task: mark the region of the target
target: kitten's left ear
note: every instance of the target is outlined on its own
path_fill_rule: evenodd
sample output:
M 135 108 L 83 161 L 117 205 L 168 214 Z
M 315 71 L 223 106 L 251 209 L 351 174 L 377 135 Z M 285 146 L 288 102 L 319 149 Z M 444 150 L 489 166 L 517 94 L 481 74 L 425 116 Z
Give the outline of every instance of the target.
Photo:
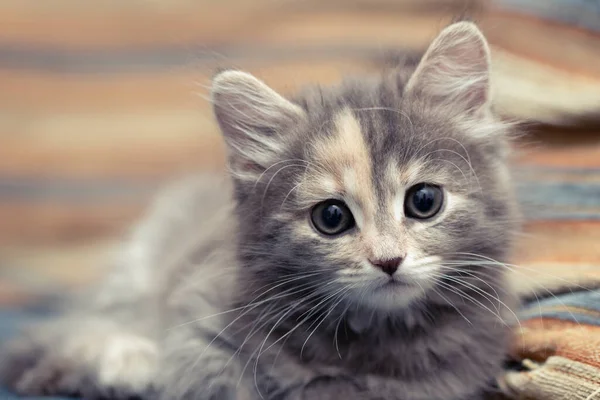
M 408 95 L 419 93 L 442 102 L 460 113 L 477 114 L 488 111 L 490 103 L 490 51 L 486 40 L 475 24 L 468 22 L 460 22 L 451 25 L 442 31 L 430 46 L 408 83 L 405 90 Z
M 287 131 L 306 116 L 304 111 L 297 105 L 284 98 L 264 83 L 250 74 L 244 72 L 232 70 L 227 70 L 220 73 L 213 78 L 211 95 L 215 115 L 229 150 L 229 163 L 232 170 L 237 177 L 247 177 L 251 178 L 262 172 L 280 158 L 286 147 Z

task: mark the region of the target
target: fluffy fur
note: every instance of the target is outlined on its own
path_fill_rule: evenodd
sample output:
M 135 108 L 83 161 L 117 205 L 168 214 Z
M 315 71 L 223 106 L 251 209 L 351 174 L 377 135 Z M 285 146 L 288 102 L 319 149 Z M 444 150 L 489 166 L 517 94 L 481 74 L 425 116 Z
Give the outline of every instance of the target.
M 87 303 L 61 317 L 28 330 L 8 346 L 0 362 L 0 377 L 21 394 L 78 394 L 88 398 L 144 396 L 166 399 L 328 399 L 449 400 L 481 399 L 502 368 L 513 299 L 503 277 L 517 219 L 507 162 L 508 130 L 491 113 L 489 87 L 489 51 L 485 40 L 474 24 L 461 22 L 445 29 L 418 63 L 407 63 L 378 77 L 347 81 L 335 89 L 313 88 L 289 101 L 249 74 L 227 70 L 214 77 L 212 96 L 215 112 L 229 150 L 231 177 L 200 176 L 180 183 L 166 191 L 126 245 L 111 275 L 96 293 L 89 293 Z M 321 235 L 310 223 L 310 211 L 317 203 L 331 198 L 343 200 L 353 213 L 357 226 L 344 234 L 332 237 Z M 407 189 L 421 181 L 442 186 L 446 200 L 439 214 L 428 221 L 407 218 L 403 206 Z M 404 259 L 392 279 L 368 260 Z

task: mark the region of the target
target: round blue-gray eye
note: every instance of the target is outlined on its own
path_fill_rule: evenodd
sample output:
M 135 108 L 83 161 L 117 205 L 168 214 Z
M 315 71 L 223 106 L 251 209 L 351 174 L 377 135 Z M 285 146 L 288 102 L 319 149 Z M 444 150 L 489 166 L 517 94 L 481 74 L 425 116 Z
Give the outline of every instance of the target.
M 314 226 L 320 233 L 327 235 L 337 235 L 353 227 L 355 223 L 353 216 L 346 204 L 341 201 L 332 199 L 321 202 L 314 207 L 311 214 L 311 219 Z
M 412 187 L 407 191 L 404 204 L 405 214 L 408 217 L 418 219 L 427 219 L 436 215 L 441 209 L 443 202 L 443 191 L 439 186 L 425 183 L 421 183 Z

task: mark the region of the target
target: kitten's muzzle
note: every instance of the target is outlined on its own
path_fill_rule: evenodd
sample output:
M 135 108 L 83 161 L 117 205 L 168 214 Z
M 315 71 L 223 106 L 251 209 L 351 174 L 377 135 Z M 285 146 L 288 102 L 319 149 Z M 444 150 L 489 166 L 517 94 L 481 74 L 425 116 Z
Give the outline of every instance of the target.
M 369 260 L 373 266 L 381 270 L 387 274 L 391 276 L 396 272 L 402 263 L 404 259 L 403 257 L 396 257 L 389 259 L 383 259 Z

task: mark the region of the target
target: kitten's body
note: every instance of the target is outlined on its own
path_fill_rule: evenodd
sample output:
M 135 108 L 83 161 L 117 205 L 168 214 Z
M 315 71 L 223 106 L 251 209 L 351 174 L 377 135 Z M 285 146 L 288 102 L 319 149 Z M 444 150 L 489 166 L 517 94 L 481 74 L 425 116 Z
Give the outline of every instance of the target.
M 331 92 L 310 92 L 292 104 L 246 74 L 227 71 L 216 78 L 213 93 L 216 114 L 230 148 L 233 179 L 204 176 L 190 179 L 167 191 L 123 251 L 112 275 L 85 307 L 23 336 L 8 349 L 8 356 L 0 362 L 0 375 L 18 391 L 31 394 L 81 393 L 91 398 L 104 396 L 157 395 L 164 399 L 319 399 L 454 400 L 477 399 L 500 372 L 508 334 L 505 320 L 513 301 L 499 265 L 489 269 L 491 260 L 506 260 L 515 223 L 515 212 L 506 168 L 504 127 L 478 111 L 488 102 L 471 86 L 479 81 L 463 82 L 469 96 L 455 96 L 452 104 L 430 105 L 436 80 L 424 87 L 422 81 L 432 78 L 427 61 L 414 73 L 409 67 L 376 80 L 348 83 Z M 397 202 L 411 185 L 423 181 L 444 185 L 447 199 L 440 217 L 427 221 L 408 220 Z M 349 234 L 324 238 L 310 226 L 309 211 L 317 202 L 341 196 L 355 213 L 356 227 Z M 389 259 L 401 250 L 404 261 L 395 281 L 365 263 L 363 258 Z M 458 23 L 450 34 L 481 40 L 471 25 Z

